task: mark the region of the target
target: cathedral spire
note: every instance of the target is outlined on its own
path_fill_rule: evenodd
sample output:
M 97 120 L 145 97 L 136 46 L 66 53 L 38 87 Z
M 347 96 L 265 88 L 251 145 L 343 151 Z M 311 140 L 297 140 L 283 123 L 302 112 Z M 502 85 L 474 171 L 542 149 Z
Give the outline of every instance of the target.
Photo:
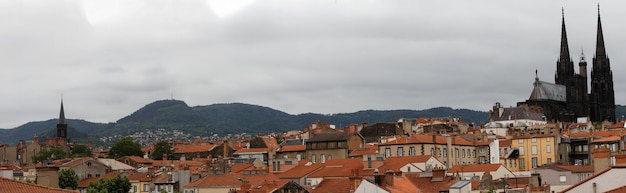
M 566 30 L 564 15 L 564 10 L 562 7 L 562 23 L 560 53 L 559 59 L 557 61 L 557 72 L 555 76 L 555 83 L 561 85 L 567 86 L 568 82 L 571 82 L 575 75 L 573 63 L 570 56 Z
M 598 3 L 598 16 L 597 33 L 596 52 L 596 56 L 597 58 L 602 57 L 606 57 L 605 47 L 604 42 L 602 30 L 601 20 L 600 13 L 600 6 Z
M 563 61 L 570 60 L 570 56 L 569 51 L 567 39 L 566 28 L 564 18 L 564 10 L 562 7 L 562 28 L 561 37 L 560 56 L 560 60 Z

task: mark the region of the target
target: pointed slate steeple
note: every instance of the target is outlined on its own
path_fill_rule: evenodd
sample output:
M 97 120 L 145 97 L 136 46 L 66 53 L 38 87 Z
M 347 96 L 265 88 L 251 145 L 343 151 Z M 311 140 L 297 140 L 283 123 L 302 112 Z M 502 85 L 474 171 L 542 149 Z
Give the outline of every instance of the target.
M 63 100 L 61 100 L 60 114 L 59 117 L 59 124 L 65 124 L 65 116 L 64 111 Z
M 59 118 L 59 123 L 55 126 L 57 126 L 57 138 L 67 139 L 67 130 L 68 126 L 65 122 L 65 115 L 64 111 L 63 100 L 61 100 L 61 104 Z

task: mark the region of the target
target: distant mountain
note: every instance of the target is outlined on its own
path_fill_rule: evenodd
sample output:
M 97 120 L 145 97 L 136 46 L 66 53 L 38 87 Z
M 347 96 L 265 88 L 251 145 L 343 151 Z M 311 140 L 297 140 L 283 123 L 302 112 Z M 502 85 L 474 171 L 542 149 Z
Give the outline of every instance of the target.
M 0 129 L 0 144 L 9 144 L 13 145 L 20 140 L 32 140 L 35 135 L 39 136 L 40 140 L 44 140 L 48 137 L 52 137 L 56 136 L 56 124 L 59 122 L 58 119 L 49 119 L 51 120 L 44 121 L 30 122 L 12 129 Z M 76 139 L 81 142 L 86 140 L 89 132 L 90 135 L 94 131 L 98 131 L 105 130 L 114 126 L 112 123 L 107 124 L 99 123 L 94 123 L 82 120 L 71 119 L 67 119 L 66 122 L 68 125 L 68 136 L 71 140 Z
M 418 111 L 414 110 L 368 110 L 351 113 L 341 113 L 328 115 L 312 113 L 293 115 L 267 107 L 239 103 L 223 104 L 189 107 L 184 101 L 172 100 L 160 100 L 147 105 L 114 123 L 94 123 L 82 120 L 67 120 L 69 137 L 81 141 L 86 141 L 85 137 L 98 138 L 102 136 L 121 135 L 128 135 L 146 129 L 154 129 L 158 128 L 175 129 L 199 136 L 205 136 L 215 134 L 221 135 L 239 133 L 266 133 L 293 130 L 299 130 L 313 123 L 318 120 L 341 127 L 354 123 L 367 122 L 371 124 L 379 122 L 392 122 L 402 118 L 435 117 L 461 117 L 463 121 L 479 124 L 486 122 L 488 118 L 486 112 L 463 109 L 454 109 L 447 107 L 441 107 Z M 31 122 L 13 129 L 0 129 L 0 143 L 14 144 L 20 139 L 31 140 L 34 135 L 43 136 L 54 136 L 58 119 L 52 119 L 47 121 Z

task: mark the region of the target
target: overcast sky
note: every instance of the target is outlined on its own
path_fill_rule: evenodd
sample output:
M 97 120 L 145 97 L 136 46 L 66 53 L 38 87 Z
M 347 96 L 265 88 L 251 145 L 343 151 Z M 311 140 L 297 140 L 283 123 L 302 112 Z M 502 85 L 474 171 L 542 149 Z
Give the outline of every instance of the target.
M 57 117 L 62 94 L 67 118 L 103 122 L 114 122 L 151 102 L 172 98 L 185 101 L 191 106 L 238 102 L 260 105 L 294 114 L 307 113 L 341 113 L 361 110 L 422 109 L 443 106 L 487 111 L 496 101 L 510 107 L 529 97 L 537 68 L 540 80 L 553 82 L 560 42 L 561 8 L 564 7 L 571 55 L 577 65 L 582 47 L 588 59 L 590 72 L 595 43 L 597 22 L 597 1 L 483 1 L 349 0 L 223 0 L 100 0 L 86 1 L 13 0 L 0 2 L 0 79 L 2 90 L 0 112 L 0 128 L 12 128 L 30 121 L 39 121 Z M 626 104 L 626 77 L 619 76 L 626 71 L 626 42 L 624 1 L 600 1 L 604 36 L 614 75 L 616 104 Z

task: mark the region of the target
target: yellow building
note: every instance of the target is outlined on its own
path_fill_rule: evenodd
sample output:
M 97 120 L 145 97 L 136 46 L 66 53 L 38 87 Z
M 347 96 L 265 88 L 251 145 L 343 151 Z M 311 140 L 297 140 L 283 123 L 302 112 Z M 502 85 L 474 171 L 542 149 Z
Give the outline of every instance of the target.
M 512 171 L 529 171 L 540 166 L 553 164 L 556 160 L 556 140 L 554 134 L 525 134 L 527 135 L 517 136 L 511 140 L 511 146 L 512 150 L 505 155 L 501 163 Z

